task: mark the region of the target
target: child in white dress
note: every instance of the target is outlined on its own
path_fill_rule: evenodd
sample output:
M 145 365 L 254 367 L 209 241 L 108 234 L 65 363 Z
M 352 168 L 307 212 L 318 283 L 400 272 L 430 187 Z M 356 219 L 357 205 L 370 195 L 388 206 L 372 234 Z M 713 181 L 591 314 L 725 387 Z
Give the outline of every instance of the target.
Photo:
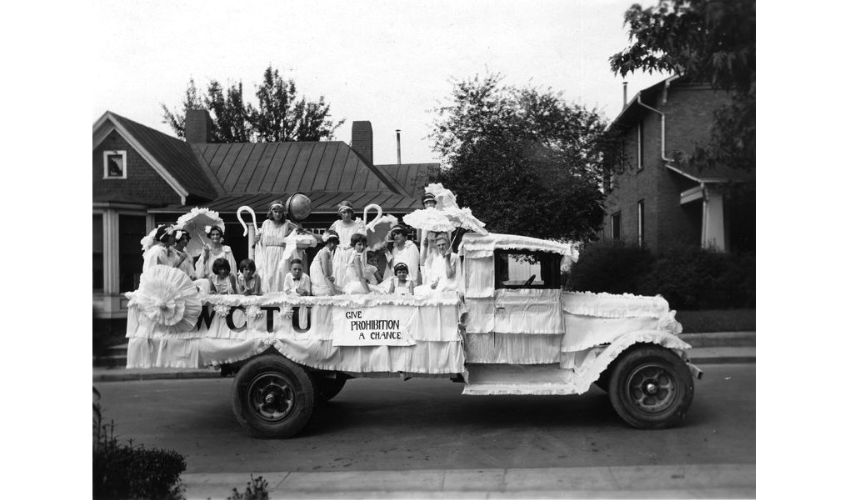
M 367 246 L 367 239 L 365 234 L 357 233 L 352 236 L 350 241 L 353 252 L 350 256 L 345 270 L 346 274 L 345 283 L 343 290 L 344 294 L 366 294 L 371 292 L 366 276 L 365 270 L 366 260 L 365 249 Z
M 244 295 L 262 295 L 261 286 L 261 278 L 256 272 L 256 264 L 252 259 L 246 258 L 239 263 L 239 268 L 241 272 L 237 278 L 236 283 L 238 287 L 238 293 Z
M 212 268 L 213 276 L 210 280 L 210 294 L 237 294 L 238 290 L 236 282 L 234 277 L 231 273 L 231 268 L 227 259 L 223 258 L 219 258 L 214 261 Z
M 414 295 L 414 283 L 408 279 L 409 273 L 409 267 L 404 263 L 402 262 L 395 265 L 394 270 L 394 277 L 391 279 L 389 288 L 387 294 L 405 295 Z
M 327 296 L 336 294 L 337 290 L 333 273 L 333 256 L 339 242 L 338 234 L 333 230 L 327 230 L 322 237 L 325 245 L 318 251 L 310 266 L 310 278 L 312 286 L 312 293 L 316 296 Z

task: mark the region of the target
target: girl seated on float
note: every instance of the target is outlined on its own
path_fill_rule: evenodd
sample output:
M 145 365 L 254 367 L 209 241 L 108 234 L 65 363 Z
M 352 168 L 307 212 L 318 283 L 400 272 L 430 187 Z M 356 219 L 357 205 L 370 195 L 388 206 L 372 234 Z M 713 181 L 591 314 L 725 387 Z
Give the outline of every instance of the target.
M 355 233 L 351 238 L 350 242 L 353 252 L 349 257 L 345 270 L 345 284 L 343 289 L 343 293 L 348 294 L 366 294 L 371 292 L 366 277 L 366 272 L 365 268 L 366 262 L 365 248 L 367 247 L 367 239 L 365 235 L 360 233 Z
M 406 263 L 401 262 L 394 266 L 394 277 L 391 278 L 387 294 L 408 295 L 414 295 L 414 283 L 408 279 L 409 275 L 409 268 Z
M 261 278 L 256 272 L 256 263 L 251 259 L 247 258 L 242 260 L 239 264 L 240 273 L 237 278 L 236 283 L 238 287 L 238 293 L 244 295 L 262 295 L 261 288 Z
M 322 235 L 322 239 L 325 243 L 323 247 L 319 249 L 312 262 L 310 268 L 310 277 L 312 288 L 312 293 L 316 296 L 324 296 L 335 295 L 338 291 L 334 283 L 335 279 L 333 275 L 333 256 L 339 242 L 339 235 L 333 230 L 328 230 Z
M 237 294 L 238 290 L 235 278 L 231 273 L 231 268 L 227 259 L 223 258 L 218 258 L 213 263 L 212 267 L 213 277 L 209 279 L 210 285 L 210 294 Z
M 143 272 L 155 265 L 165 265 L 171 267 L 175 267 L 177 256 L 173 251 L 172 247 L 175 241 L 175 237 L 173 231 L 173 227 L 165 224 L 162 224 L 146 238 L 141 241 L 143 245 L 150 245 L 144 250 L 143 257 Z

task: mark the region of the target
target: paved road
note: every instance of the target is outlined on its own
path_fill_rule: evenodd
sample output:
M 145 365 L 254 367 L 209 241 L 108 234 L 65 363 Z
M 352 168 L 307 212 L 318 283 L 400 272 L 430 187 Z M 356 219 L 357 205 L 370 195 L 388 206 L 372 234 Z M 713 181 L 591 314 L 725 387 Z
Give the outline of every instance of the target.
M 660 431 L 640 431 L 625 426 L 613 411 L 605 393 L 595 389 L 583 396 L 517 397 L 461 396 L 462 386 L 445 380 L 416 379 L 352 380 L 332 402 L 318 410 L 304 432 L 289 440 L 260 440 L 249 437 L 235 421 L 230 406 L 230 379 L 172 380 L 97 383 L 106 420 L 114 420 L 118 436 L 151 447 L 174 449 L 187 457 L 187 474 L 226 473 L 322 472 L 596 467 L 668 466 L 703 464 L 755 464 L 756 365 L 752 364 L 709 366 L 702 380 L 697 382 L 694 402 L 685 427 Z

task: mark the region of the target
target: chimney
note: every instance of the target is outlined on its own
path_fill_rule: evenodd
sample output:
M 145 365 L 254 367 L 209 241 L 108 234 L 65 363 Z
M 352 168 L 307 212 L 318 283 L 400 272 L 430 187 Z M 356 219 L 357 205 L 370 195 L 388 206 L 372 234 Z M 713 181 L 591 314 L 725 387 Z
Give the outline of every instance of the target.
M 370 121 L 354 121 L 352 124 L 352 134 L 350 147 L 369 163 L 373 165 L 373 134 Z
M 402 164 L 401 159 L 401 147 L 400 130 L 396 128 L 397 146 L 397 161 L 398 165 Z
M 208 143 L 212 142 L 211 128 L 211 117 L 206 109 L 191 109 L 186 111 L 185 126 L 185 138 L 187 143 Z
M 627 107 L 628 102 L 627 97 L 627 88 L 628 82 L 624 81 L 626 82 L 623 82 L 623 108 Z

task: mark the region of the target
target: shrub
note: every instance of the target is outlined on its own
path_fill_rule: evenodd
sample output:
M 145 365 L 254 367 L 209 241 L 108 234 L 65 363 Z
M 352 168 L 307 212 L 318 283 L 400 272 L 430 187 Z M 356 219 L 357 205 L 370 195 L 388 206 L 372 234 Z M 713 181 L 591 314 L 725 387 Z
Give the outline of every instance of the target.
M 180 480 L 180 475 L 187 467 L 183 456 L 172 450 L 146 449 L 142 446 L 134 447 L 131 440 L 126 444 L 121 444 L 114 436 L 114 421 L 109 425 L 100 425 L 101 413 L 99 402 L 99 394 L 95 388 L 93 456 L 93 499 L 128 499 L 175 500 L 184 498 L 184 487 Z
M 569 271 L 567 289 L 578 291 L 617 293 L 637 293 L 638 288 L 653 265 L 654 258 L 648 250 L 624 244 L 620 242 L 609 243 L 605 242 L 597 242 L 584 248 L 578 260 L 574 263 Z
M 648 250 L 619 243 L 596 243 L 586 248 L 571 269 L 567 288 L 576 291 L 619 293 L 629 293 L 648 296 L 662 295 L 673 309 L 693 310 L 708 309 L 756 308 L 756 259 L 753 253 L 737 255 L 712 251 L 684 245 L 673 245 L 665 249 L 656 257 Z

